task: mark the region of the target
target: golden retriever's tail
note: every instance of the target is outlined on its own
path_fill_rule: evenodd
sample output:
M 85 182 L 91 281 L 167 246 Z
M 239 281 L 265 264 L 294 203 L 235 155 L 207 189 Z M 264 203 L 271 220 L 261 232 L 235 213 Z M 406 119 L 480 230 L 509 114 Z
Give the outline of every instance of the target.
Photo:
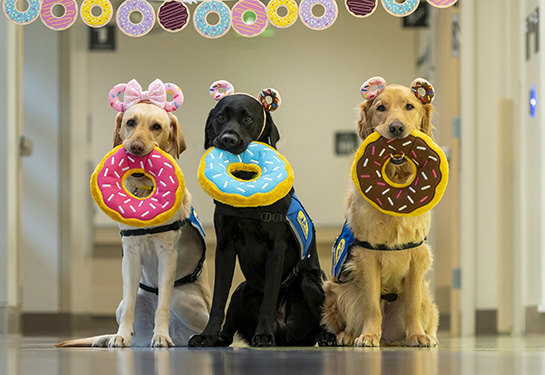
M 101 335 L 97 336 L 79 339 L 69 340 L 53 345 L 58 348 L 71 347 L 106 347 L 111 338 L 115 335 Z

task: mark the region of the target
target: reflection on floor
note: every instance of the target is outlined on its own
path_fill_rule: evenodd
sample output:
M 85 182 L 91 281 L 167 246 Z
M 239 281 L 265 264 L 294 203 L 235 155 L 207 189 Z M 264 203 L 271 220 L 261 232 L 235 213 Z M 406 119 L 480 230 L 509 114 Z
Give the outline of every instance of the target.
M 172 375 L 176 374 L 215 375 L 225 374 L 242 375 L 270 374 L 283 375 L 383 374 L 416 374 L 420 375 L 435 374 L 445 375 L 454 374 L 507 374 L 526 375 L 545 374 L 545 336 L 456 338 L 440 337 L 440 346 L 434 349 L 396 348 L 369 349 L 357 348 L 296 348 L 254 349 L 242 347 L 221 349 L 199 349 L 177 348 L 159 350 L 145 349 L 56 349 L 52 344 L 60 340 L 52 337 L 28 338 L 0 336 L 0 375 L 73 375 L 99 374 L 104 375 Z

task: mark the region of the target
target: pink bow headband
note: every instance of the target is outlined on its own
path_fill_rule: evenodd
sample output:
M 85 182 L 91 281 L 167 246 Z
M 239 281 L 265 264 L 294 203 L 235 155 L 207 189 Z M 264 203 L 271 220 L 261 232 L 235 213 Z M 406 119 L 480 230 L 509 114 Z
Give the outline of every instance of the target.
M 126 84 L 122 83 L 115 86 L 111 89 L 108 97 L 110 105 L 119 112 L 123 112 L 133 105 L 142 102 L 149 102 L 169 112 L 175 111 L 182 105 L 184 98 L 182 90 L 176 85 L 172 83 L 168 83 L 164 84 L 161 80 L 155 79 L 149 86 L 147 91 L 143 91 L 139 83 L 134 78 Z M 167 101 L 167 93 L 171 93 L 173 96 L 173 101 Z M 123 94 L 123 103 L 118 99 L 121 94 Z

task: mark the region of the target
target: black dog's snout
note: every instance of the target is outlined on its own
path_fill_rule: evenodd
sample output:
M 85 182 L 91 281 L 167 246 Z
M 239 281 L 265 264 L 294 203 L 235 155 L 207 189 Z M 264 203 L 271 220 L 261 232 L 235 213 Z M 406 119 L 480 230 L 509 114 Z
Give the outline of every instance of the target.
M 395 137 L 399 137 L 405 131 L 405 127 L 403 123 L 401 122 L 392 122 L 389 126 L 389 131 L 391 135 Z
M 220 137 L 220 141 L 223 146 L 227 148 L 232 147 L 238 144 L 239 142 L 239 138 L 233 134 L 227 133 L 228 134 L 224 134 Z

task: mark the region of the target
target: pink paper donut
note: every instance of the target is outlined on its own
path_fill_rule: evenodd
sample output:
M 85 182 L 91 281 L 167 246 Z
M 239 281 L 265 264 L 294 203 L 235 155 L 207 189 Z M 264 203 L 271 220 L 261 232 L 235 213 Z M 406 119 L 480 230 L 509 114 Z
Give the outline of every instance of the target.
M 252 37 L 260 35 L 264 31 L 268 24 L 267 9 L 259 0 L 239 0 L 233 7 L 231 11 L 232 15 L 232 25 L 236 32 L 245 37 Z M 248 12 L 253 13 L 256 18 L 254 23 L 245 23 L 243 16 Z
M 360 18 L 364 18 L 369 16 L 373 14 L 377 7 L 377 0 L 345 0 L 345 5 L 349 13 L 356 17 Z
M 172 32 L 177 32 L 182 30 L 188 25 L 189 11 L 187 7 L 183 2 L 175 0 L 167 0 L 159 7 L 157 15 L 159 24 L 165 31 Z
M 78 7 L 77 3 L 73 0 L 43 0 L 42 4 L 42 8 L 40 16 L 43 23 L 50 29 L 59 31 L 64 30 L 72 26 L 75 22 L 77 18 L 78 14 Z M 58 4 L 63 7 L 65 11 L 63 15 L 60 17 L 55 16 L 52 12 L 52 8 Z
M 314 30 L 323 30 L 329 28 L 336 20 L 338 13 L 338 8 L 335 0 L 302 0 L 300 4 L 299 10 L 299 14 L 301 19 L 306 26 Z M 313 7 L 317 5 L 317 4 L 321 4 L 325 9 L 324 14 L 320 17 L 316 17 L 312 12 Z
M 151 31 L 155 23 L 155 11 L 149 2 L 145 0 L 125 0 L 119 7 L 116 14 L 116 19 L 119 27 L 122 32 L 129 36 L 138 37 L 145 35 Z M 141 21 L 137 25 L 130 20 L 130 13 L 137 12 L 141 13 L 142 17 Z
M 435 7 L 442 8 L 450 7 L 451 6 L 455 4 L 458 0 L 427 0 L 429 4 L 430 4 Z
M 176 211 L 180 207 L 185 190 L 185 183 L 183 175 L 178 165 L 170 155 L 156 147 L 151 153 L 143 156 L 130 155 L 121 144 L 109 152 L 96 168 L 91 178 L 91 192 L 96 203 L 106 214 L 116 221 L 128 225 L 141 227 L 145 226 L 158 225 L 172 218 Z M 154 186 L 150 195 L 145 198 L 137 198 L 125 188 L 125 179 L 134 173 L 143 173 L 153 181 Z

